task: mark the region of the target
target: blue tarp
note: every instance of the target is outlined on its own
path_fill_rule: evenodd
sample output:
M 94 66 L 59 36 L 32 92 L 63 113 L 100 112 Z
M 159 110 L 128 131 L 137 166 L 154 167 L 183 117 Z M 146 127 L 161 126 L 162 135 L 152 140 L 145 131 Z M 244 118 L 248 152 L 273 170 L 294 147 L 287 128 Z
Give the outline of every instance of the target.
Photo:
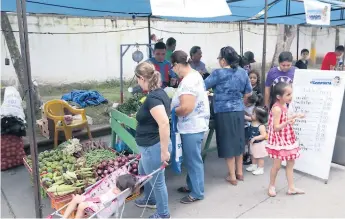
M 27 13 L 50 14 L 56 14 L 76 16 L 99 17 L 115 16 L 119 17 L 126 16 L 124 17 L 132 16 L 134 14 L 139 17 L 146 17 L 151 13 L 150 0 L 27 0 Z M 161 17 L 170 20 L 185 21 L 208 22 L 224 22 L 247 21 L 255 23 L 263 23 L 263 15 L 259 13 L 264 10 L 264 0 L 228 0 L 230 8 L 232 12 L 232 16 L 224 16 L 212 18 L 192 18 L 170 17 Z M 268 0 L 268 5 L 272 4 L 268 11 L 268 23 L 277 24 L 275 23 L 292 25 L 299 24 L 305 24 L 304 6 L 302 2 L 291 0 Z M 324 1 L 328 1 L 332 4 L 331 21 L 331 26 L 345 25 L 345 12 L 344 8 L 340 9 L 341 4 L 345 4 L 334 0 L 322 0 Z M 16 12 L 16 0 L 1 0 L 1 11 Z M 290 3 L 290 7 L 288 7 L 289 13 L 287 13 L 287 3 Z M 255 20 L 250 20 L 256 16 L 257 16 Z
M 74 90 L 69 93 L 63 95 L 61 99 L 66 101 L 70 101 L 76 103 L 81 107 L 84 108 L 88 106 L 96 106 L 108 102 L 108 100 L 103 97 L 98 91 L 75 90 Z

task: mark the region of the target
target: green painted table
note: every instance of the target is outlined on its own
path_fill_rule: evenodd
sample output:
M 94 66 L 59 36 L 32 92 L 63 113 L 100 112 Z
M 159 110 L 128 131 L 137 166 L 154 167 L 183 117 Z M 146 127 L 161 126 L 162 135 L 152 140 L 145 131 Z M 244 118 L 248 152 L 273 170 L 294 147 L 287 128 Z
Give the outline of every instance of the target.
M 135 139 L 131 133 L 129 133 L 127 128 L 136 129 L 137 123 L 136 119 L 120 112 L 117 110 L 112 110 L 111 115 L 111 120 L 112 138 L 111 136 L 112 141 L 111 145 L 114 146 L 116 142 L 117 137 L 119 137 L 123 142 L 127 144 L 130 149 L 135 153 L 139 153 L 139 152 Z M 202 151 L 202 157 L 204 161 L 208 152 L 216 151 L 216 147 L 214 147 L 210 148 L 210 146 L 215 129 L 214 128 L 214 121 L 210 119 L 209 130 L 209 131 L 204 147 Z

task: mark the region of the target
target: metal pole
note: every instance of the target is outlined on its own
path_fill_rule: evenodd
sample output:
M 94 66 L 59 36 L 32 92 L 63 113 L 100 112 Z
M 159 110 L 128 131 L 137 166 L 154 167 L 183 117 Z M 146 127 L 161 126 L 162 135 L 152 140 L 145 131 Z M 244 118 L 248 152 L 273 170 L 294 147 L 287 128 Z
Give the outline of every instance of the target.
M 26 8 L 26 0 L 16 0 L 18 22 L 21 51 L 21 55 L 23 66 L 25 83 L 24 86 L 24 92 L 26 96 L 26 103 L 28 131 L 30 146 L 30 151 L 32 158 L 32 172 L 34 188 L 34 192 L 35 208 L 36 218 L 42 218 L 42 212 L 41 199 L 39 178 L 38 157 L 38 152 L 36 138 L 34 120 L 35 122 L 35 113 L 33 95 L 33 87 L 31 75 L 30 56 L 29 50 L 28 33 L 27 25 Z
M 149 44 L 149 58 L 152 58 L 152 54 L 151 47 L 152 49 L 151 44 L 151 13 L 148 17 L 148 32 L 149 42 L 148 40 Z
M 240 44 L 240 55 L 243 56 L 243 24 L 240 20 L 239 23 L 239 30 Z
M 120 45 L 120 98 L 121 104 L 122 104 L 124 100 L 123 89 L 123 51 L 122 53 L 123 49 L 123 47 L 124 46 Z
M 241 22 L 241 32 L 242 42 L 241 46 L 242 54 L 241 53 L 242 57 L 244 53 L 243 44 L 244 46 L 244 41 L 243 28 L 243 22 Z
M 299 30 L 300 26 L 298 24 L 297 26 L 297 40 L 296 38 L 297 42 L 297 46 L 296 57 L 296 61 L 298 61 L 299 57 L 299 37 L 300 31 Z
M 264 25 L 263 43 L 262 63 L 262 81 L 261 86 L 262 84 L 262 93 L 265 94 L 265 88 L 266 74 L 265 70 L 266 64 L 266 50 L 267 32 L 267 18 L 268 4 L 268 0 L 265 0 L 265 2 Z
M 341 68 L 342 71 L 344 71 L 345 65 L 345 54 L 343 54 L 343 66 Z M 345 47 L 345 43 L 344 41 L 344 45 Z

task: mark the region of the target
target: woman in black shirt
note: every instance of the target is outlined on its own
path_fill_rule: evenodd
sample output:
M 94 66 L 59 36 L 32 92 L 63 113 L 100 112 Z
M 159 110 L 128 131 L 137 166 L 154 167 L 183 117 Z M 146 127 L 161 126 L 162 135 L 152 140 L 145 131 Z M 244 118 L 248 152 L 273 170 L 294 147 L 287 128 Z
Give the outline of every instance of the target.
M 136 130 L 136 140 L 141 156 L 139 167 L 139 175 L 147 175 L 160 167 L 163 161 L 166 165 L 170 158 L 171 143 L 170 142 L 170 127 L 169 123 L 170 107 L 170 100 L 167 94 L 161 87 L 161 75 L 151 63 L 143 62 L 136 67 L 135 72 L 138 83 L 143 90 L 148 92 L 146 99 L 137 113 L 136 118 L 138 123 Z M 168 205 L 168 194 L 165 181 L 164 168 L 162 171 L 154 175 L 155 185 L 153 186 L 154 180 L 147 184 L 145 184 L 144 198 L 140 200 L 136 200 L 135 204 L 139 207 L 157 208 L 157 212 L 149 218 L 170 218 L 170 215 Z

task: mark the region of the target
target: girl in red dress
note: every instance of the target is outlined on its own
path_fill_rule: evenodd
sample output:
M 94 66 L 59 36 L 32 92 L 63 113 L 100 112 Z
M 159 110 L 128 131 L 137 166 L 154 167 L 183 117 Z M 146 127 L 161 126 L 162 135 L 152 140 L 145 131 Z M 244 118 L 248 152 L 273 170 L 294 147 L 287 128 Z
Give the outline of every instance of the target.
M 301 190 L 294 187 L 293 170 L 295 159 L 299 157 L 299 151 L 300 149 L 292 126 L 296 119 L 305 117 L 303 114 L 299 114 L 288 117 L 288 104 L 290 104 L 292 99 L 292 86 L 284 82 L 278 82 L 273 89 L 273 105 L 269 116 L 268 129 L 268 139 L 266 147 L 269 156 L 274 160 L 270 175 L 270 183 L 268 191 L 268 195 L 272 197 L 276 196 L 275 183 L 278 172 L 281 166 L 282 161 L 286 161 L 286 175 L 288 183 L 288 195 L 303 194 L 305 193 Z

